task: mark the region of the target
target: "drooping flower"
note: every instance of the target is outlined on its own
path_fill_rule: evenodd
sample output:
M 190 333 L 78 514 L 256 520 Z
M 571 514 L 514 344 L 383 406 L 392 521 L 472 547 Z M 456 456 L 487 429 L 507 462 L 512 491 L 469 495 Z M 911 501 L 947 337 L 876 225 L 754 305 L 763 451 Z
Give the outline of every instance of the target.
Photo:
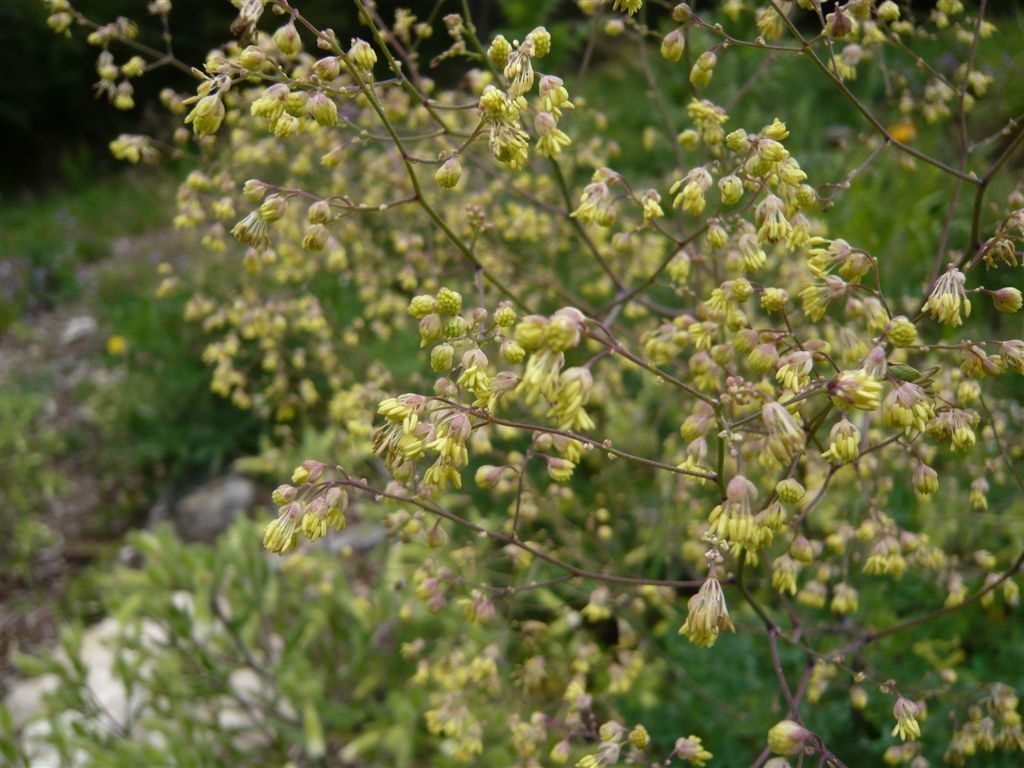
M 685 635 L 692 643 L 701 647 L 710 647 L 714 645 L 721 631 L 727 629 L 734 632 L 735 628 L 730 619 L 721 586 L 717 578 L 709 577 L 697 593 L 688 600 L 688 616 L 678 633 Z

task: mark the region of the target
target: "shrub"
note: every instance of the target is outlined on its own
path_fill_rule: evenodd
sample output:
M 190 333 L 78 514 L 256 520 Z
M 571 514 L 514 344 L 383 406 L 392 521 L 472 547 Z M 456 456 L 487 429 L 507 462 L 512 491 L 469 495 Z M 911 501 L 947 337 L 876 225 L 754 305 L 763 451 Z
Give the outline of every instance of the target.
M 577 3 L 589 24 L 579 72 L 597 58 L 626 71 L 625 88 L 647 93 L 643 108 L 609 119 L 625 92 L 577 94 L 577 66 L 546 67 L 560 40 L 540 25 L 481 40 L 464 3 L 442 18 L 445 49 L 430 61 L 418 54 L 436 16 L 397 11 L 393 24 L 360 0 L 363 28 L 350 43 L 284 0 L 246 0 L 232 29 L 235 38 L 206 57 L 194 93 L 163 95 L 180 124 L 168 139 L 121 135 L 112 151 L 132 162 L 194 152 L 197 166 L 180 189 L 175 225 L 194 232 L 199 253 L 190 269 L 168 270 L 160 294 L 188 296 L 185 317 L 205 329 L 214 391 L 270 420 L 286 446 L 314 429 L 332 435 L 338 453 L 308 458 L 273 495 L 280 514 L 264 530 L 264 546 L 302 564 L 306 545 L 354 519 L 383 521 L 399 559 L 395 619 L 415 636 L 418 621 L 449 637 L 408 641 L 428 698 L 407 697 L 423 711 L 412 755 L 431 764 L 573 762 L 584 768 L 627 762 L 739 763 L 853 765 L 861 753 L 895 764 L 1005 757 L 1024 746 L 1017 701 L 1020 628 L 1013 621 L 1023 560 L 1020 497 L 1022 341 L 1017 336 L 1024 192 L 1009 178 L 1024 132 L 989 100 L 1011 90 L 1014 68 L 980 65 L 999 33 L 985 9 L 943 0 L 918 16 L 903 2 L 724 2 L 710 11 L 631 0 Z M 189 71 L 171 52 L 142 47 L 130 20 L 96 26 L 63 0 L 50 0 L 53 28 L 87 27 L 99 48 L 100 92 L 122 108 L 147 57 Z M 766 114 L 734 104 L 772 84 L 775 62 L 800 62 L 799 77 L 828 85 L 829 107 L 799 108 L 799 80 L 788 86 L 799 123 L 778 103 Z M 382 761 L 338 708 L 315 711 L 323 729 L 347 742 L 307 759 Z M 864 231 L 873 219 L 924 232 L 914 247 Z M 919 174 L 940 186 L 924 221 L 910 220 Z M 358 632 L 302 667 L 313 679 L 348 654 Z M 426 74 L 439 61 L 464 63 L 462 78 L 442 88 Z M 800 163 L 826 129 L 835 133 L 834 158 Z M 720 76 L 731 60 L 750 62 L 746 82 Z M 871 177 L 892 180 L 889 188 L 852 198 Z M 223 261 L 239 266 L 227 280 L 208 277 Z M 854 199 L 853 228 L 832 213 Z M 382 696 L 404 695 L 367 674 Z M 171 3 L 152 2 L 151 12 L 166 19 Z

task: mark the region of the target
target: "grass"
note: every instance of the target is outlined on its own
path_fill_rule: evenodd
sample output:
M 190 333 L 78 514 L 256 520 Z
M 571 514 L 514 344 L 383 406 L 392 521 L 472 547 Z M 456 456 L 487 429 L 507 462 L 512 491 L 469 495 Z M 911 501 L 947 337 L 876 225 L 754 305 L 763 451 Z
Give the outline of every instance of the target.
M 0 333 L 5 332 L 28 312 L 51 309 L 80 295 L 82 287 L 82 269 L 100 261 L 110 254 L 112 245 L 117 238 L 150 232 L 166 223 L 165 204 L 174 199 L 170 172 L 135 172 L 120 173 L 110 177 L 86 180 L 41 194 L 13 197 L 0 201 L 0 258 L 3 280 L 3 306 L 0 310 Z

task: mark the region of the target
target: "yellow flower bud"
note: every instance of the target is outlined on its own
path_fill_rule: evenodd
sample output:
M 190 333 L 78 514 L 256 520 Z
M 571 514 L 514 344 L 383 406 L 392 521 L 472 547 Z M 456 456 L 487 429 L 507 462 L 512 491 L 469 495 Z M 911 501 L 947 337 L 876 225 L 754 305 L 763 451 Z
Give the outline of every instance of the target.
M 533 55 L 538 58 L 542 58 L 550 52 L 552 43 L 551 35 L 545 27 L 539 26 L 530 32 L 527 37 L 533 43 Z
M 505 302 L 497 309 L 494 315 L 494 320 L 497 325 L 502 328 L 509 328 L 516 322 L 516 313 L 509 302 Z
M 492 64 L 499 69 L 504 69 L 512 51 L 512 47 L 508 40 L 502 35 L 497 35 L 491 43 L 487 51 L 487 55 Z
M 458 183 L 462 174 L 462 167 L 458 155 L 452 154 L 439 168 L 435 174 L 435 179 L 439 186 L 445 189 L 453 189 Z
M 265 60 L 265 54 L 256 46 L 251 45 L 244 48 L 239 57 L 239 63 L 245 68 L 249 70 L 260 70 Z
M 1022 306 L 1022 294 L 1020 290 L 1014 287 L 1003 287 L 992 293 L 993 304 L 997 311 L 1005 313 L 1014 313 L 1020 310 Z
M 681 28 L 677 28 L 664 37 L 661 43 L 660 50 L 662 57 L 669 61 L 676 62 L 680 60 L 684 51 L 685 45 L 685 38 Z
M 330 127 L 336 126 L 338 121 L 338 111 L 336 103 L 330 98 L 322 93 L 318 92 L 311 95 L 306 104 L 306 109 L 309 115 L 321 126 Z
M 775 489 L 780 498 L 784 503 L 791 504 L 799 503 L 803 498 L 805 494 L 805 489 L 803 485 L 793 478 L 786 478 L 776 484 Z
M 265 199 L 258 209 L 260 217 L 267 222 L 273 222 L 282 218 L 287 210 L 287 200 L 280 195 L 274 194 Z
M 905 347 L 913 345 L 917 339 L 917 333 L 915 325 L 905 316 L 900 315 L 893 318 L 890 322 L 886 332 L 887 339 L 896 347 Z
M 363 40 L 355 37 L 351 42 L 351 46 L 348 52 L 349 58 L 361 69 L 370 74 L 377 61 L 377 56 L 370 44 Z
M 783 720 L 772 726 L 768 734 L 768 746 L 773 753 L 781 755 L 793 755 L 800 751 L 807 740 L 812 734 L 802 726 L 791 720 Z
M 198 137 L 215 134 L 219 128 L 225 116 L 226 111 L 219 95 L 208 95 L 199 100 L 185 119 L 185 124 L 192 124 L 194 132 Z
M 431 369 L 438 373 L 444 373 L 450 370 L 454 359 L 455 349 L 451 344 L 445 343 L 436 346 L 431 350 L 430 361 Z
M 301 38 L 294 23 L 289 21 L 289 23 L 277 29 L 273 34 L 273 42 L 281 53 L 287 57 L 291 58 L 296 56 L 302 51 L 302 43 Z
M 449 315 L 456 315 L 461 311 L 462 301 L 462 297 L 460 293 L 451 290 L 443 286 L 436 294 L 436 305 L 439 312 Z
M 407 310 L 408 314 L 419 320 L 436 311 L 436 301 L 434 297 L 429 295 L 418 295 L 411 300 Z

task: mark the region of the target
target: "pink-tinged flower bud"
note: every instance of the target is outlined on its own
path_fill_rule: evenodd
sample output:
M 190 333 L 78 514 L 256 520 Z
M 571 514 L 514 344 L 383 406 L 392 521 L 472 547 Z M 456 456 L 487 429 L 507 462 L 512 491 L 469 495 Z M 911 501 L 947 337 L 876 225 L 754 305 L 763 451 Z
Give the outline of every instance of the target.
M 792 720 L 783 720 L 772 726 L 768 734 L 768 747 L 773 753 L 781 755 L 793 755 L 800 751 L 806 742 L 813 734 L 805 728 Z
M 689 5 L 684 2 L 676 5 L 672 11 L 672 20 L 678 23 L 683 24 L 689 21 L 692 15 L 692 11 Z
M 325 200 L 319 200 L 310 205 L 307 211 L 307 219 L 309 223 L 316 224 L 324 224 L 329 222 L 332 216 L 330 204 Z
M 336 103 L 330 98 L 322 93 L 317 92 L 310 96 L 306 104 L 306 111 L 320 126 L 331 127 L 336 126 L 338 121 L 338 111 Z
M 433 549 L 437 549 L 442 547 L 448 542 L 448 535 L 444 528 L 438 523 L 431 527 L 426 532 L 426 541 L 428 546 Z
M 458 183 L 462 174 L 462 167 L 458 155 L 452 155 L 440 166 L 435 174 L 435 179 L 439 186 L 445 189 L 453 189 Z
M 301 38 L 294 23 L 290 22 L 275 31 L 273 35 L 273 41 L 282 54 L 290 58 L 298 55 L 302 49 L 302 43 Z
M 492 465 L 482 465 L 477 470 L 474 477 L 475 483 L 481 488 L 489 490 L 495 488 L 501 480 L 503 474 L 504 468 Z
M 681 28 L 677 28 L 664 37 L 661 43 L 660 50 L 662 57 L 669 61 L 676 62 L 680 60 L 685 48 L 685 38 Z
M 826 34 L 835 39 L 842 39 L 851 33 L 853 26 L 852 22 L 845 14 L 841 8 L 837 8 L 835 11 L 827 16 L 825 28 Z
M 340 76 L 341 62 L 338 56 L 329 56 L 316 61 L 313 65 L 313 73 L 323 81 L 332 81 Z
M 427 344 L 440 339 L 442 332 L 442 324 L 440 316 L 435 313 L 431 313 L 421 318 L 419 325 L 419 331 L 421 338 L 421 347 Z
M 245 68 L 249 70 L 259 70 L 262 66 L 265 60 L 265 55 L 257 46 L 250 45 L 243 50 L 239 57 L 239 63 Z
M 275 194 L 266 198 L 259 208 L 259 215 L 264 221 L 273 222 L 278 220 L 283 217 L 287 209 L 287 202 L 285 198 Z
M 794 538 L 789 551 L 792 557 L 799 562 L 806 565 L 814 561 L 814 546 L 806 537 L 799 535 Z
M 299 490 L 293 486 L 284 484 L 277 487 L 272 494 L 272 500 L 275 506 L 282 507 L 295 499 Z
M 995 308 L 1000 312 L 1007 313 L 1014 313 L 1020 310 L 1022 306 L 1022 294 L 1019 289 L 1012 287 L 1004 287 L 992 293 L 992 297 Z
M 745 477 L 741 475 L 735 475 L 729 482 L 726 488 L 726 497 L 729 501 L 749 504 L 755 500 L 757 495 L 757 487 Z
M 887 362 L 886 353 L 884 349 L 880 347 L 874 347 L 868 354 L 863 366 L 863 370 L 870 376 L 879 380 L 884 379 L 887 371 Z

